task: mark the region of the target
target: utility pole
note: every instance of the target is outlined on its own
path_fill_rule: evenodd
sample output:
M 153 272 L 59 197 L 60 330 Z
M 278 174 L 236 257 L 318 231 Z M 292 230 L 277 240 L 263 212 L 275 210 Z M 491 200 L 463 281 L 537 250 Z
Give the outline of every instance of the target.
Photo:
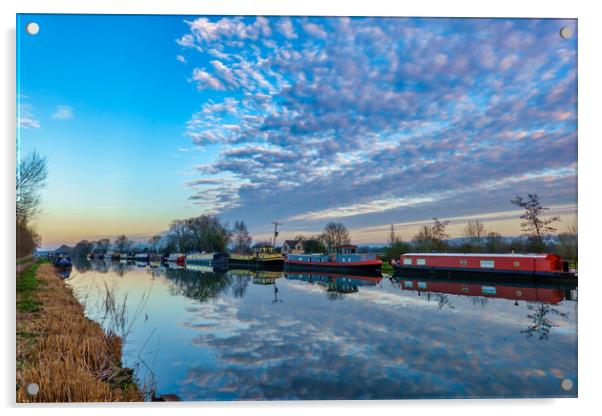
M 275 250 L 276 246 L 276 238 L 278 235 L 277 227 L 280 225 L 282 225 L 282 223 L 274 222 L 271 223 L 274 224 L 274 230 L 273 247 Z

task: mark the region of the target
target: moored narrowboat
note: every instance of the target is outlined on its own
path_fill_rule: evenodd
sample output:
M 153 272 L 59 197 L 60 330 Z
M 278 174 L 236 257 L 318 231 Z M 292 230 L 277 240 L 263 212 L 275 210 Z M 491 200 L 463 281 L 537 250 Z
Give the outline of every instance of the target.
M 201 265 L 214 266 L 226 266 L 228 259 L 226 253 L 220 252 L 213 252 L 205 253 L 207 252 L 199 253 L 197 252 L 186 255 L 186 263 Z
M 399 260 L 392 260 L 391 263 L 397 273 L 426 273 L 435 275 L 442 274 L 451 277 L 455 275 L 484 275 L 512 277 L 519 279 L 530 279 L 534 278 L 547 279 L 568 279 L 576 282 L 577 278 L 574 273 L 569 272 L 568 263 L 555 254 L 493 254 L 481 253 L 477 254 L 449 253 L 407 253 L 400 256 Z
M 281 253 L 275 251 L 271 244 L 263 243 L 258 243 L 253 248 L 253 253 L 233 253 L 229 255 L 228 263 L 232 265 L 237 265 L 249 267 L 270 268 L 281 268 L 284 262 L 284 258 Z
M 329 272 L 341 273 L 370 274 L 381 274 L 382 260 L 374 254 L 356 254 L 357 246 L 348 244 L 334 247 L 332 254 L 288 254 L 285 260 L 285 268 L 288 270 L 321 270 Z

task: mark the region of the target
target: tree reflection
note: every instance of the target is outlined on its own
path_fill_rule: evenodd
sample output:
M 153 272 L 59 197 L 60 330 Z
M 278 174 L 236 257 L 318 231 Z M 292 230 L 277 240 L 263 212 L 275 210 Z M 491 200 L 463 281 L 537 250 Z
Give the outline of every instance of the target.
M 245 294 L 249 283 L 250 277 L 247 275 L 237 274 L 231 277 L 232 287 L 232 292 L 235 298 L 242 298 Z
M 166 271 L 166 278 L 170 281 L 172 294 L 183 295 L 188 298 L 196 300 L 200 302 L 205 302 L 216 297 L 230 287 L 233 279 L 224 273 L 209 273 L 197 272 L 184 269 L 168 269 Z
M 447 307 L 449 309 L 455 309 L 455 307 L 451 302 L 448 295 L 446 294 L 437 294 L 436 293 L 435 298 L 438 304 L 438 309 L 441 310 Z
M 530 313 L 526 316 L 533 320 L 533 324 L 528 326 L 528 328 L 520 332 L 523 333 L 529 338 L 538 335 L 540 340 L 548 340 L 550 336 L 550 332 L 553 327 L 559 326 L 550 320 L 551 316 L 557 316 L 565 318 L 569 315 L 560 311 L 549 304 L 537 303 L 530 303 L 526 305 Z
M 92 266 L 90 260 L 89 260 L 84 256 L 76 256 L 72 258 L 72 263 L 78 272 L 83 273 L 88 271 L 92 269 Z
M 488 302 L 488 298 L 480 296 L 470 296 L 469 298 L 473 306 L 479 306 L 484 307 Z
M 111 262 L 113 263 L 109 263 L 112 270 L 112 271 L 120 277 L 124 277 L 125 273 L 134 268 L 134 264 L 130 262 Z

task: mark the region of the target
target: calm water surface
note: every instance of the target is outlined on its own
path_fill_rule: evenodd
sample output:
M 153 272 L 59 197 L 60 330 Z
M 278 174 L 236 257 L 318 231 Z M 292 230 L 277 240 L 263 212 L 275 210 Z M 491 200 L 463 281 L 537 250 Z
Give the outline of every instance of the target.
M 154 383 L 159 394 L 176 393 L 184 400 L 316 399 L 376 399 L 490 397 L 575 397 L 577 393 L 577 305 L 575 291 L 483 284 L 444 283 L 422 279 L 365 278 L 236 270 L 218 273 L 206 268 L 191 270 L 131 264 L 97 262 L 78 264 L 67 281 L 85 304 L 88 316 L 126 337 L 124 364 L 136 368 L 139 380 Z M 107 289 L 113 294 L 115 306 L 110 314 L 105 310 Z M 571 391 L 561 390 L 561 381 L 567 378 L 574 382 Z

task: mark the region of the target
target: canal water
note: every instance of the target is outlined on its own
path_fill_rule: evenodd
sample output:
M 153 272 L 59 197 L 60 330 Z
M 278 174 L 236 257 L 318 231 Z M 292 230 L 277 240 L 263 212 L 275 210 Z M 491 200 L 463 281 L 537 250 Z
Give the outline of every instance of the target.
M 124 364 L 134 368 L 141 384 L 153 385 L 159 394 L 175 393 L 183 400 L 396 399 L 435 398 L 577 397 L 577 311 L 576 290 L 468 282 L 442 282 L 409 277 L 383 278 L 239 270 L 217 271 L 201 267 L 192 270 L 142 264 L 84 262 L 76 265 L 67 281 L 86 308 L 87 315 L 125 338 Z

